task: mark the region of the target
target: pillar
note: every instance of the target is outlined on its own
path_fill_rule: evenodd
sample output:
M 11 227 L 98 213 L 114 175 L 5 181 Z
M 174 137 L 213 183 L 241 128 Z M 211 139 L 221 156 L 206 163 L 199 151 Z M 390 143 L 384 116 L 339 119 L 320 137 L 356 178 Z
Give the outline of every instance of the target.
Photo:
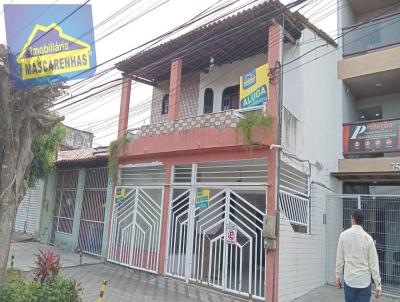
M 160 246 L 159 263 L 159 275 L 165 275 L 165 265 L 167 245 L 167 239 L 169 208 L 169 201 L 171 189 L 172 166 L 172 164 L 168 163 L 166 165 L 166 182 L 163 199 L 162 215 L 161 230 Z
M 83 201 L 84 194 L 85 180 L 86 174 L 86 170 L 87 169 L 83 168 L 79 171 L 78 183 L 76 192 L 75 203 L 75 204 L 72 233 L 72 238 L 74 250 L 76 251 L 78 247 L 78 241 L 80 225 L 80 221 Z
M 129 113 L 130 102 L 131 88 L 131 84 L 132 80 L 128 78 L 124 78 L 122 84 L 121 98 L 120 107 L 119 122 L 118 129 L 118 133 L 117 137 L 118 139 L 123 138 L 127 130 L 128 125 Z
M 278 300 L 279 263 L 279 237 L 276 238 L 276 250 L 267 252 L 266 259 L 266 283 L 265 294 L 267 302 L 277 302 Z M 267 211 L 268 215 L 276 215 L 277 199 L 277 179 L 278 175 L 277 171 L 278 163 L 278 149 L 271 149 L 268 156 L 268 178 L 267 207 Z M 274 123 L 274 131 L 272 131 L 273 139 L 273 144 L 279 144 L 278 132 L 279 122 L 279 82 L 278 73 L 277 73 L 274 81 L 270 82 L 269 97 L 267 108 L 268 113 L 272 116 Z M 276 66 L 276 62 L 280 62 L 281 47 L 281 43 L 277 43 L 276 41 L 281 39 L 281 26 L 276 23 L 269 27 L 268 58 L 268 62 L 270 70 Z
M 106 197 L 106 202 L 104 216 L 104 223 L 103 232 L 102 245 L 101 258 L 104 262 L 107 258 L 108 248 L 108 240 L 112 222 L 111 220 L 113 205 L 113 179 L 112 175 L 109 175 L 108 180 L 107 190 Z
M 181 88 L 182 66 L 182 59 L 176 59 L 172 61 L 171 66 L 170 81 L 169 96 L 168 119 L 171 123 L 179 118 L 180 106 Z

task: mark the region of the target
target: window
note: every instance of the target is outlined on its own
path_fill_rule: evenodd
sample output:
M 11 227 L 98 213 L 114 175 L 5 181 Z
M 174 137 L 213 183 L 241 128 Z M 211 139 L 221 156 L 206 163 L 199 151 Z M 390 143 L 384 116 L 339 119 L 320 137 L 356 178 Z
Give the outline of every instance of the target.
M 381 119 L 383 118 L 382 110 L 382 106 L 376 106 L 378 107 L 373 107 L 363 108 L 358 110 L 358 121 L 367 121 Z
M 166 114 L 168 113 L 169 105 L 169 95 L 167 94 L 165 95 L 164 95 L 162 99 L 162 103 L 161 114 Z
M 205 114 L 214 112 L 213 111 L 213 100 L 214 94 L 213 96 L 213 91 L 211 88 L 207 88 L 204 93 L 204 106 L 203 113 Z
M 228 87 L 224 89 L 222 96 L 222 101 L 221 110 L 224 111 L 224 110 L 237 109 L 239 108 L 239 93 L 240 85 L 236 85 L 234 86 Z

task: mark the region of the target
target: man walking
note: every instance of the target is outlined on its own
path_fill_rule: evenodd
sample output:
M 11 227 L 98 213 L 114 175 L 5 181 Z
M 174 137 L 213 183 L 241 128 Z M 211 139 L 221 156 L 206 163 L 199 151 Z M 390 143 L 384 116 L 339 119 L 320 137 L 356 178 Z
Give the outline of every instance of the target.
M 364 213 L 360 210 L 355 210 L 352 214 L 351 221 L 352 227 L 341 233 L 337 249 L 336 272 L 336 286 L 341 289 L 341 276 L 344 266 L 344 282 L 345 302 L 366 302 L 370 301 L 371 293 L 371 274 L 376 286 L 375 295 L 378 299 L 381 295 L 381 281 L 379 267 L 378 257 L 375 245 L 371 236 L 363 230 L 362 225 L 364 221 Z

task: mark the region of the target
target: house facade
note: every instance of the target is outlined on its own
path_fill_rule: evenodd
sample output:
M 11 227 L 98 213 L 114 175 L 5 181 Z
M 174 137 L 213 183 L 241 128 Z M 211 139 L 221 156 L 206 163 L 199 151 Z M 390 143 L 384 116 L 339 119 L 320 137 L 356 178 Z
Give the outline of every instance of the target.
M 108 236 L 108 217 L 112 191 L 112 185 L 109 175 L 107 165 L 108 154 L 107 148 L 99 148 L 95 149 L 83 149 L 63 151 L 59 151 L 55 169 L 47 178 L 40 223 L 39 236 L 42 243 L 54 245 L 60 248 L 76 252 L 81 252 L 99 257 L 106 258 L 106 244 Z
M 268 1 L 230 17 L 199 28 L 158 46 L 144 51 L 117 64 L 124 76 L 121 97 L 118 138 L 129 137 L 130 141 L 119 153 L 119 174 L 111 207 L 108 261 L 129 267 L 205 285 L 230 293 L 264 301 L 290 301 L 326 283 L 326 225 L 324 220 L 327 192 L 338 192 L 341 188 L 340 181 L 331 175 L 341 154 L 341 127 L 338 122 L 341 107 L 337 107 L 336 42 L 298 13 L 293 13 L 277 1 Z M 130 130 L 129 108 L 135 101 L 135 91 L 130 89 L 132 80 L 153 86 L 150 125 Z M 242 105 L 241 92 L 259 69 L 266 65 L 268 96 L 267 103 L 249 109 Z M 252 113 L 265 111 L 273 121 L 266 131 L 255 130 L 248 144 L 238 125 Z M 311 63 L 306 54 L 315 48 L 315 57 L 332 52 Z
M 41 215 L 46 186 L 46 181 L 42 180 L 38 180 L 34 187 L 28 189 L 18 208 L 14 228 L 16 232 L 27 234 L 36 240 L 40 240 L 40 231 Z M 66 136 L 60 145 L 59 150 L 87 149 L 92 147 L 93 133 L 76 129 L 66 126 L 64 126 L 66 130 Z
M 335 207 L 328 216 L 328 220 L 339 222 L 340 230 L 349 226 L 349 214 L 353 209 L 360 208 L 365 212 L 366 218 L 364 227 L 372 236 L 376 243 L 379 258 L 384 293 L 400 297 L 400 286 L 398 281 L 400 277 L 400 204 L 399 133 L 400 101 L 400 65 L 398 60 L 400 52 L 400 3 L 396 1 L 351 0 L 342 2 L 343 9 L 338 11 L 338 28 L 341 28 L 338 52 L 337 74 L 338 78 L 338 100 L 341 107 L 342 133 L 342 154 L 338 161 L 337 170 L 333 173 L 342 183 L 342 196 L 331 197 L 331 202 Z M 332 247 L 337 243 L 337 231 L 330 240 Z M 330 255 L 330 271 L 333 270 L 333 255 Z

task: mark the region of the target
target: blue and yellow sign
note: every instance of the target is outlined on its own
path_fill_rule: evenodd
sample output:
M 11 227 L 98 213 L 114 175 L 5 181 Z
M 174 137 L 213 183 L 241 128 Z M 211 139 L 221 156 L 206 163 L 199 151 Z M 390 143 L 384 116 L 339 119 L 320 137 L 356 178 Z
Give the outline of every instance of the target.
M 14 87 L 20 88 L 88 77 L 94 74 L 96 62 L 91 5 L 80 6 L 82 5 L 17 5 L 13 4 L 4 6 L 7 40 L 9 51 L 10 78 Z M 75 12 L 65 19 L 69 12 Z
M 122 204 L 123 201 L 125 196 L 125 188 L 117 188 L 116 193 L 115 199 L 115 203 L 120 204 Z
M 209 205 L 210 191 L 209 189 L 197 189 L 196 193 L 196 197 L 195 208 L 208 208 Z
M 268 63 L 259 67 L 248 72 L 240 77 L 240 108 L 243 109 L 260 106 L 268 101 L 269 87 L 269 82 L 268 71 L 269 73 Z

